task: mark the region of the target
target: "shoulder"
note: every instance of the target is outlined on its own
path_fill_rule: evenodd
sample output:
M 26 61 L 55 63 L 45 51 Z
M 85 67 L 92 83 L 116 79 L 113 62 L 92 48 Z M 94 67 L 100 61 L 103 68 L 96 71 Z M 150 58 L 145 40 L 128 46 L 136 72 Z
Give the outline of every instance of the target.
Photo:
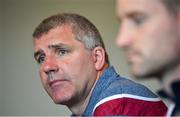
M 120 116 L 118 115 L 125 116 L 165 116 L 167 112 L 167 108 L 166 106 L 161 100 L 157 99 L 149 100 L 138 98 L 127 97 L 126 95 L 116 95 L 109 97 L 102 100 L 96 105 L 93 111 L 93 115 L 98 116 Z
M 112 81 L 103 91 L 103 93 L 99 96 L 99 100 L 98 102 L 93 109 L 94 115 L 140 115 L 142 116 L 147 115 L 165 115 L 167 110 L 167 108 L 160 98 L 159 98 L 147 88 L 146 87 L 142 85 L 127 79 L 118 76 L 116 79 L 117 80 Z
M 105 97 L 111 95 L 118 94 L 122 94 L 133 95 L 140 96 L 144 97 L 157 98 L 157 95 L 155 94 L 145 86 L 143 85 L 123 77 L 118 76 L 110 83 L 109 84 L 105 89 L 103 92 L 103 95 L 105 95 Z
M 131 80 L 127 78 L 125 78 L 119 75 L 115 70 L 113 66 L 109 67 L 103 74 L 101 79 L 100 80 L 100 85 L 103 86 L 103 92 L 105 93 L 109 92 L 109 91 L 117 94 L 122 93 L 132 94 L 145 96 L 148 97 L 158 97 L 146 87 L 143 85 Z

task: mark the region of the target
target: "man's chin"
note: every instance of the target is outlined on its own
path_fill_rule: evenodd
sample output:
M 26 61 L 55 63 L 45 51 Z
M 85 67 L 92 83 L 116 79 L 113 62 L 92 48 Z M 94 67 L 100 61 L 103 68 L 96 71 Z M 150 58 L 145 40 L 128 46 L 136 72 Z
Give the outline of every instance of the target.
M 155 78 L 154 75 L 151 74 L 139 73 L 132 72 L 133 77 L 138 80 L 145 80 Z
M 51 97 L 53 101 L 55 104 L 68 105 L 71 103 L 72 98 L 71 97 L 73 96 L 63 94 L 63 95 L 58 94 L 60 95 L 58 95 L 57 93 L 56 95 L 52 95 Z
M 66 100 L 58 99 L 52 99 L 55 104 L 57 104 L 66 105 L 67 101 Z

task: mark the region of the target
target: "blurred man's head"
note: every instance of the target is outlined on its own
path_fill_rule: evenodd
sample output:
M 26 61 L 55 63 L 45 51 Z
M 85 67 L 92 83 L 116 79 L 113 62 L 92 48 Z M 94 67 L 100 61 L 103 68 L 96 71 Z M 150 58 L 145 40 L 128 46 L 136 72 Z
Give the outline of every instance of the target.
M 175 66 L 180 64 L 180 6 L 180 0 L 117 0 L 117 15 L 120 21 L 120 26 L 118 35 L 117 40 L 117 45 L 122 48 L 123 48 L 127 55 L 128 60 L 132 74 L 136 77 L 145 77 L 158 76 L 163 74 L 168 71 L 171 71 Z

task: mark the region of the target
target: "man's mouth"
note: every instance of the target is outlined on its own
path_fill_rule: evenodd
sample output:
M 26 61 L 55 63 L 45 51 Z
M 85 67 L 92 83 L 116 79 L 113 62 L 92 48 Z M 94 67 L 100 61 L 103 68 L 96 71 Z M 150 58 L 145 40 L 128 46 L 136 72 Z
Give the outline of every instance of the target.
M 50 87 L 53 87 L 63 82 L 64 81 L 66 80 L 52 80 L 54 81 L 50 81 L 49 84 Z
M 139 53 L 137 52 L 129 51 L 131 52 L 127 52 L 127 58 L 129 62 L 137 61 L 139 58 Z

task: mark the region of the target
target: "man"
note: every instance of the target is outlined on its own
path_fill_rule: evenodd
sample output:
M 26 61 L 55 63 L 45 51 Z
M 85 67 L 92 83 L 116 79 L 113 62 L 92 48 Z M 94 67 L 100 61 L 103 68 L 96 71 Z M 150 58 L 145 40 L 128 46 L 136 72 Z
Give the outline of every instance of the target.
M 127 55 L 128 61 L 131 71 L 134 76 L 138 78 L 146 77 L 158 77 L 161 82 L 162 82 L 164 89 L 166 95 L 175 102 L 176 106 L 173 112 L 171 111 L 173 104 L 170 108 L 169 114 L 176 115 L 180 112 L 180 100 L 179 102 L 180 96 L 180 0 L 117 0 L 117 14 L 119 18 L 120 22 L 120 26 L 119 33 L 117 39 L 117 45 L 122 48 L 123 48 Z
M 165 115 L 167 110 L 167 109 L 163 102 L 155 95 L 143 86 L 121 77 L 116 73 L 113 67 L 109 65 L 108 57 L 101 37 L 98 31 L 94 25 L 89 21 L 85 18 L 76 14 L 65 13 L 63 14 L 59 14 L 49 17 L 41 22 L 35 30 L 33 34 L 34 40 L 34 47 L 35 51 L 34 56 L 36 60 L 40 65 L 39 72 L 41 79 L 44 88 L 55 103 L 65 105 L 72 111 L 73 115 L 87 116 L 124 115 L 139 115 L 143 116 L 148 115 Z

